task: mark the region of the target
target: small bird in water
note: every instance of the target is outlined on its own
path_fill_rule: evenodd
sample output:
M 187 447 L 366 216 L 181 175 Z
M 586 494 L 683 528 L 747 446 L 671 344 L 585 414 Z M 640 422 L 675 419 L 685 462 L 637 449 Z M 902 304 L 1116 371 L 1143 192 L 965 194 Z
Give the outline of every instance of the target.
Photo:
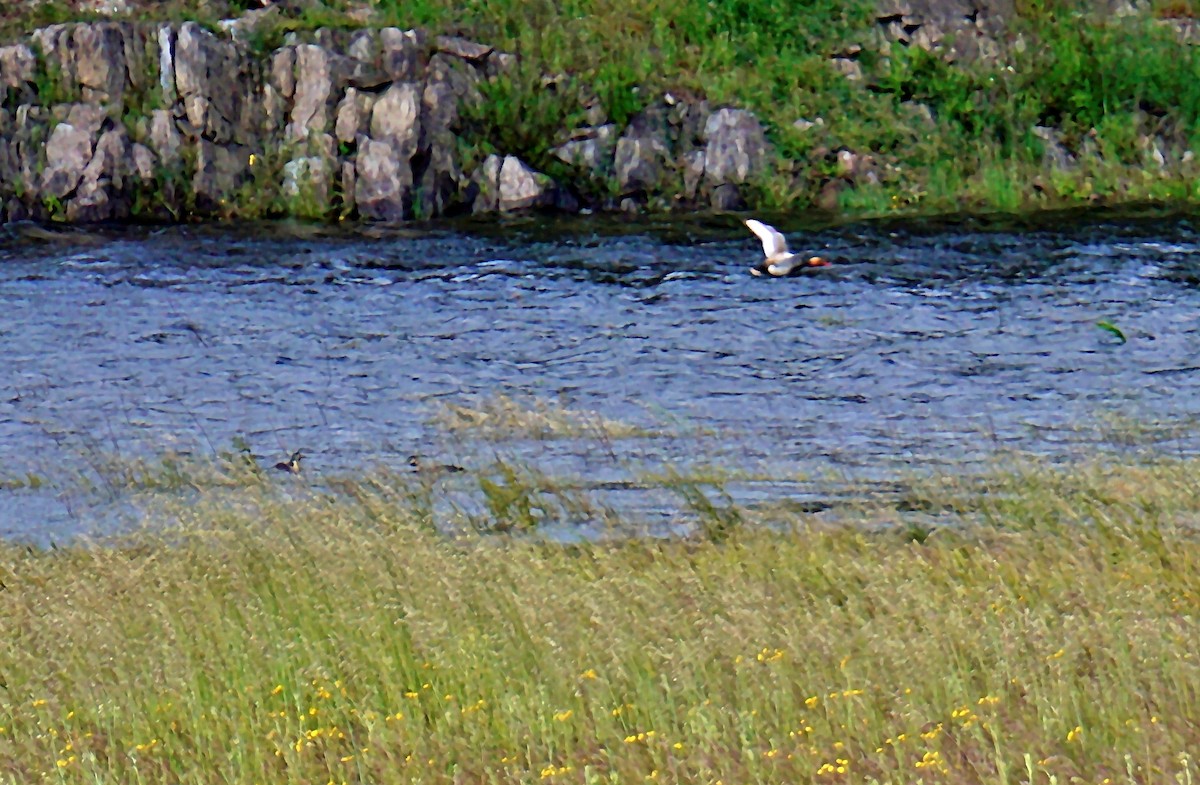
M 299 475 L 301 472 L 301 461 L 303 457 L 302 451 L 298 450 L 293 452 L 288 460 L 275 464 L 274 469 L 285 472 L 294 475 Z
M 762 241 L 766 261 L 750 270 L 753 275 L 760 276 L 766 273 L 772 276 L 786 276 L 799 273 L 809 269 L 828 266 L 830 263 L 822 257 L 812 256 L 805 258 L 801 255 L 789 252 L 786 240 L 782 234 L 774 228 L 755 219 L 747 219 L 744 224 Z
M 451 464 L 428 464 L 424 463 L 419 455 L 414 454 L 408 457 L 408 463 L 414 472 L 428 474 L 455 473 L 464 472 L 463 467 Z

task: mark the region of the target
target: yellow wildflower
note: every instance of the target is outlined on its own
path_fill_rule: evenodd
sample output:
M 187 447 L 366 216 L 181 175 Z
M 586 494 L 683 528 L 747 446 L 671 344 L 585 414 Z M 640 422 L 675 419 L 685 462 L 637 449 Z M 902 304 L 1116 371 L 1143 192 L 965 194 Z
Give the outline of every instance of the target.
M 564 722 L 570 719 L 573 715 L 573 710 L 568 709 L 557 713 L 554 716 L 555 721 Z
M 944 773 L 948 770 L 938 751 L 926 751 L 921 760 L 915 763 L 915 768 L 934 768 Z
M 1072 742 L 1078 739 L 1082 734 L 1083 730 L 1081 726 L 1077 726 L 1069 731 L 1066 737 L 1066 742 Z

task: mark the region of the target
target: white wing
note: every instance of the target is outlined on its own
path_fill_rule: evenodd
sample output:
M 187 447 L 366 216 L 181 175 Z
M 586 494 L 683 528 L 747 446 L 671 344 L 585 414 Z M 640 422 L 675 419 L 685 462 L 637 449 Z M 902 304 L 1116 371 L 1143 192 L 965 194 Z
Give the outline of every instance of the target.
M 762 242 L 765 255 L 768 259 L 780 255 L 789 253 L 786 240 L 782 234 L 772 227 L 754 219 L 747 219 L 745 224 Z

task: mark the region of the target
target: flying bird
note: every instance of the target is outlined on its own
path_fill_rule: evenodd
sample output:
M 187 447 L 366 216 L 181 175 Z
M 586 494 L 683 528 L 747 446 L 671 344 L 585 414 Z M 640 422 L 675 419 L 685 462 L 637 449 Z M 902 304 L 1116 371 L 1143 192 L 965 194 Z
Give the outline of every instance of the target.
M 762 241 L 766 261 L 750 269 L 753 275 L 760 276 L 764 274 L 781 277 L 800 273 L 810 269 L 828 266 L 830 262 L 819 256 L 806 256 L 789 252 L 785 237 L 776 229 L 755 219 L 747 219 L 744 224 Z

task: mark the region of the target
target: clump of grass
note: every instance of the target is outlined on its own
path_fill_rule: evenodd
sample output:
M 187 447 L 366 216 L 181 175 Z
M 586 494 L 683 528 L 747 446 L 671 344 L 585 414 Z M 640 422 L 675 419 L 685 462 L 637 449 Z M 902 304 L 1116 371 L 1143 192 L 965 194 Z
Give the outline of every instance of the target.
M 432 423 L 447 431 L 497 441 L 516 439 L 549 439 L 591 437 L 605 440 L 643 437 L 653 434 L 645 429 L 592 412 L 579 411 L 540 399 L 521 401 L 502 394 L 474 400 L 469 403 L 443 403 L 433 416 Z
M 120 492 L 155 491 L 172 491 L 218 487 L 240 487 L 263 484 L 264 472 L 250 454 L 233 454 L 219 457 L 215 460 L 184 454 L 168 453 L 154 458 L 136 457 L 132 458 L 114 455 L 96 457 L 91 466 L 98 476 L 102 485 Z
M 718 543 L 726 541 L 740 530 L 745 522 L 742 511 L 719 481 L 703 481 L 692 475 L 685 475 L 673 469 L 668 472 L 663 485 L 678 495 L 683 502 L 686 510 L 696 518 L 699 532 L 704 539 Z
M 998 782 L 1017 781 L 1154 782 L 1195 777 L 1200 669 L 1193 642 L 1200 637 L 1200 541 L 1176 514 L 1196 509 L 1195 464 L 1013 473 L 976 498 L 998 526 L 943 527 L 920 545 L 850 526 L 806 528 L 801 517 L 787 534 L 741 526 L 722 542 L 633 540 L 559 547 L 522 538 L 450 539 L 431 533 L 402 495 L 380 494 L 369 508 L 349 496 L 257 497 L 252 507 L 203 496 L 168 511 L 177 528 L 45 551 L 0 544 L 0 622 L 9 643 L 0 650 L 0 766 L 14 782 L 229 782 L 479 781 Z

